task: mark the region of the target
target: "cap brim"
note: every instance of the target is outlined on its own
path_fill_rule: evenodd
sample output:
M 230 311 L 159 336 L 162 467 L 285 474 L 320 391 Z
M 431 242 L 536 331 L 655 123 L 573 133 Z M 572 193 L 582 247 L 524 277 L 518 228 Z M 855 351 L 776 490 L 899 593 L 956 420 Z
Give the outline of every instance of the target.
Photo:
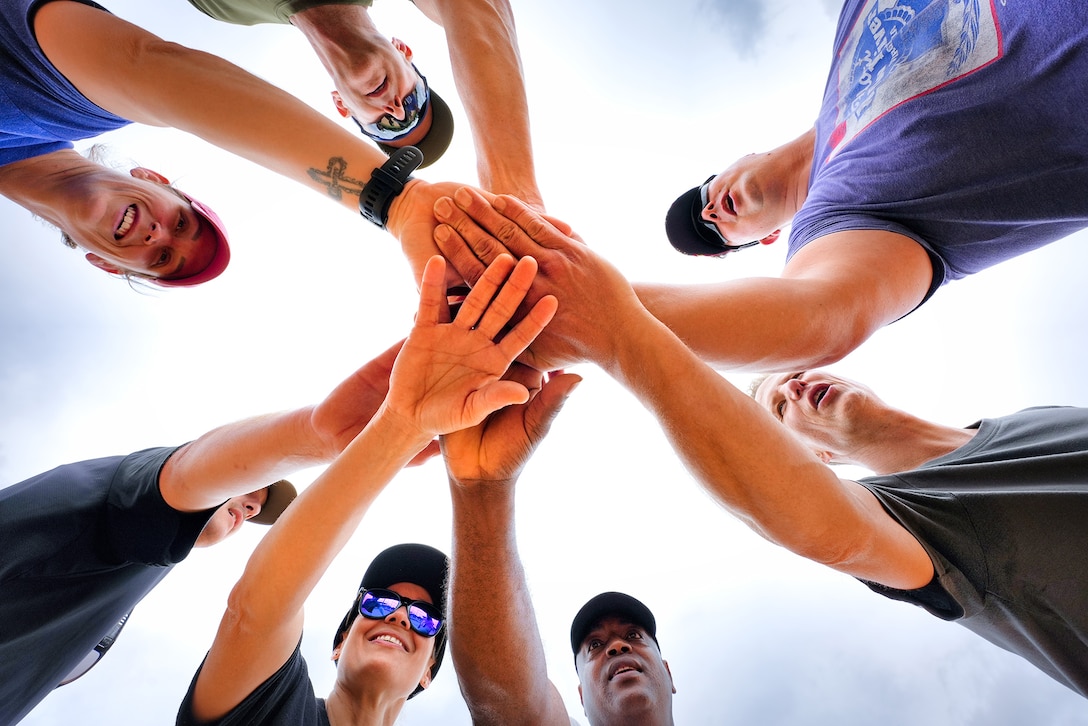
M 450 145 L 454 131 L 454 121 L 452 113 L 448 105 L 434 90 L 430 88 L 428 107 L 431 118 L 431 125 L 427 133 L 423 137 L 410 142 L 406 141 L 398 145 L 377 142 L 378 146 L 389 156 L 403 146 L 410 145 L 419 149 L 423 156 L 423 160 L 419 168 L 424 168 L 432 164 L 442 156 Z
M 702 204 L 700 193 L 701 186 L 697 186 L 680 195 L 671 206 L 666 216 L 665 226 L 668 238 L 673 247 L 684 254 L 700 256 L 721 256 L 737 249 L 724 243 L 719 236 L 701 222 Z
M 297 490 L 291 482 L 286 480 L 280 480 L 267 487 L 267 497 L 258 514 L 249 520 L 255 524 L 268 525 L 273 524 L 297 496 Z
M 183 197 L 189 201 L 193 209 L 211 228 L 216 239 L 216 249 L 214 255 L 209 263 L 203 270 L 192 275 L 181 278 L 167 279 L 157 278 L 153 280 L 156 285 L 167 287 L 192 286 L 201 284 L 217 277 L 226 269 L 230 260 L 230 250 L 224 224 L 217 214 L 205 205 L 186 194 L 181 193 Z
M 586 637 L 596 624 L 606 617 L 613 616 L 621 617 L 643 628 L 656 643 L 656 620 L 647 606 L 632 596 L 617 592 L 604 592 L 592 598 L 582 607 L 573 620 L 571 628 L 571 646 L 575 657 Z

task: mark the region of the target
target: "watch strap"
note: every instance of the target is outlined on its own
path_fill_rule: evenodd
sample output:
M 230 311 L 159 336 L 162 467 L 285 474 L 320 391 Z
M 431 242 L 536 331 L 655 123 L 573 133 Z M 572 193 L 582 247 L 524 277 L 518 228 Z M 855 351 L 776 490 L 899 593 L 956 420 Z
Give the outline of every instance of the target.
M 403 191 L 405 185 L 411 178 L 411 174 L 419 167 L 423 160 L 422 152 L 412 145 L 398 148 L 381 167 L 374 170 L 370 179 L 363 188 L 360 197 L 359 206 L 361 215 L 366 219 L 382 229 L 386 228 L 389 210 L 393 200 Z

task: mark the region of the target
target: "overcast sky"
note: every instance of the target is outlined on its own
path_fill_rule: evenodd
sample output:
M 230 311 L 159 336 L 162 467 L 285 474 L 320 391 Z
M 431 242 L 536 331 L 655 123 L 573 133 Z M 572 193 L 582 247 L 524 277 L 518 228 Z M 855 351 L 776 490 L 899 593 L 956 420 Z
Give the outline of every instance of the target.
M 961 628 L 873 594 L 856 582 L 771 546 L 711 503 L 676 459 L 652 417 L 597 369 L 581 367 L 585 382 L 571 399 L 519 484 L 519 539 L 554 682 L 583 724 L 568 641 L 570 619 L 584 601 L 601 590 L 624 590 L 647 602 L 659 619 L 659 638 L 675 679 L 678 724 L 1088 724 L 1088 703 L 1029 666 Z M 196 289 L 140 294 L 94 270 L 24 210 L 0 198 L 7 264 L 0 268 L 0 483 L 10 484 L 62 463 L 188 441 L 222 422 L 317 401 L 342 378 L 407 332 L 415 306 L 414 285 L 395 241 L 322 197 L 177 131 L 131 127 L 104 137 L 117 163 L 153 167 L 217 210 L 230 228 L 234 261 L 222 278 Z M 539 177 L 547 206 L 633 279 L 695 282 L 778 273 L 784 258 L 784 242 L 715 260 L 682 258 L 663 235 L 663 214 L 676 195 L 749 152 L 766 150 L 805 131 L 815 117 L 828 66 L 836 9 L 830 0 L 514 1 L 529 94 Z M 1084 234 L 941 290 L 925 307 L 879 334 L 835 369 L 874 386 L 890 403 L 945 423 L 960 424 L 1038 404 L 1088 404 L 1083 374 Z M 196 552 L 139 606 L 115 648 L 90 675 L 48 697 L 23 723 L 172 724 L 178 703 L 211 640 L 228 592 L 264 529 L 254 526 L 216 549 Z M 309 601 L 304 649 L 319 695 L 332 688 L 329 642 L 368 561 L 386 545 L 417 540 L 450 550 L 449 503 L 441 461 L 406 472 L 387 489 Z M 107 0 L 110 10 L 165 37 L 225 56 L 331 114 L 329 81 L 300 33 L 289 27 L 238 28 L 210 21 L 182 0 Z M 428 180 L 476 181 L 471 141 L 454 91 L 442 34 L 404 0 L 378 0 L 373 12 L 380 28 L 409 42 L 421 69 L 457 112 L 461 131 L 446 157 L 420 175 Z M 403 709 L 402 724 L 468 724 L 449 659 L 431 690 Z M 293 479 L 303 487 L 318 473 L 306 470 Z

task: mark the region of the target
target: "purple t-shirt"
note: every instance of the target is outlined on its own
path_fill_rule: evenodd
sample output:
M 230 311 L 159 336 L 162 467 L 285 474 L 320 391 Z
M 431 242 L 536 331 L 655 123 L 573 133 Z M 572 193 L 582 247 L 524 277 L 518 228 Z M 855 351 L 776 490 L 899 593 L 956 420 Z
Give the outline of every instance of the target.
M 1061 238 L 1088 225 L 1088 116 L 1080 107 L 1088 89 L 1088 3 L 1051 0 L 1006 2 L 982 0 L 847 0 L 839 21 L 832 66 L 816 128 L 816 148 L 806 201 L 794 220 L 789 243 L 789 257 L 810 242 L 833 232 L 864 229 L 890 230 L 911 237 L 928 250 L 934 266 L 934 280 L 927 297 L 942 285 Z
M 89 138 L 126 125 L 129 121 L 108 112 L 89 101 L 51 64 L 42 52 L 33 33 L 33 17 L 36 10 L 50 0 L 0 0 L 0 165 L 22 160 L 72 147 L 72 141 Z M 105 10 L 89 0 L 76 0 L 87 5 Z

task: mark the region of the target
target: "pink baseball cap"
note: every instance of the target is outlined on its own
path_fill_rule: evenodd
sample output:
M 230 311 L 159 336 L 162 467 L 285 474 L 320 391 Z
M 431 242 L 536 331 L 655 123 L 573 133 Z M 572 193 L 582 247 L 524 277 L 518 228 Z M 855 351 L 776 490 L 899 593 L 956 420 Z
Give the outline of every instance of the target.
M 200 271 L 184 277 L 170 279 L 158 278 L 152 279 L 155 284 L 166 287 L 193 286 L 201 284 L 217 277 L 225 270 L 230 260 L 230 250 L 224 224 L 217 214 L 208 207 L 183 192 L 179 192 L 191 205 L 194 211 L 205 221 L 209 224 L 215 237 L 217 246 L 212 258 L 206 267 Z

